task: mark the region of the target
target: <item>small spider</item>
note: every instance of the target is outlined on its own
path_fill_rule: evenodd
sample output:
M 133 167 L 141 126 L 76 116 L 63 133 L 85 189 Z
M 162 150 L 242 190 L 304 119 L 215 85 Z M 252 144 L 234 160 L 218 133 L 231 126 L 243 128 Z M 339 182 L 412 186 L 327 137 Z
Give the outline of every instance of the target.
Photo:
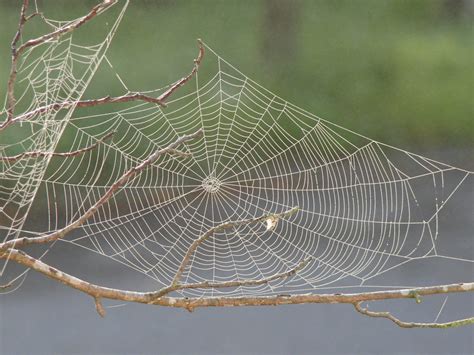
M 278 219 L 272 216 L 266 219 L 266 230 L 268 231 L 272 230 L 276 227 L 278 220 Z

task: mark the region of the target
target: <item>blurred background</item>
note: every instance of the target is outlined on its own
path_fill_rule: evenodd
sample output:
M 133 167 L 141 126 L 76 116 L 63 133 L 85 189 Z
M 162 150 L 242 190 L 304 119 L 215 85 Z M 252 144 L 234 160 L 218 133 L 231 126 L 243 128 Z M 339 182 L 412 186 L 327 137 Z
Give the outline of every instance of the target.
M 135 91 L 160 87 L 175 80 L 188 70 L 196 52 L 196 38 L 200 38 L 244 73 L 281 97 L 317 115 L 374 139 L 467 169 L 473 169 L 474 135 L 473 127 L 474 107 L 474 0 L 226 0 L 133 0 L 108 53 L 117 71 Z M 348 306 L 307 305 L 266 309 L 235 309 L 198 310 L 196 314 L 133 305 L 109 310 L 106 320 L 99 319 L 89 298 L 32 274 L 24 287 L 12 295 L 0 297 L 0 351 L 6 354 L 95 353 L 167 353 L 242 353 L 249 354 L 280 353 L 392 353 L 396 354 L 447 353 L 468 354 L 474 351 L 472 327 L 444 331 L 430 330 L 401 330 L 384 320 L 364 319 Z M 20 1 L 2 0 L 0 5 L 0 81 L 5 84 L 10 66 L 9 46 L 17 25 Z M 38 5 L 50 19 L 71 19 L 86 13 L 95 1 L 38 1 Z M 467 190 L 459 202 L 466 218 L 463 223 L 452 215 L 448 230 L 472 238 L 473 212 L 472 190 Z M 461 310 L 474 309 L 472 297 L 463 300 L 449 315 L 467 315 Z M 414 313 L 411 303 L 395 303 L 394 308 L 409 316 Z M 116 91 L 116 78 L 101 78 L 101 86 Z M 438 309 L 443 299 L 437 299 L 422 306 Z M 474 271 L 468 265 L 459 273 L 469 278 Z M 92 273 L 97 269 L 92 260 L 88 270 Z M 0 86 L 0 95 L 4 95 L 5 85 Z M 95 96 L 92 88 L 87 95 Z

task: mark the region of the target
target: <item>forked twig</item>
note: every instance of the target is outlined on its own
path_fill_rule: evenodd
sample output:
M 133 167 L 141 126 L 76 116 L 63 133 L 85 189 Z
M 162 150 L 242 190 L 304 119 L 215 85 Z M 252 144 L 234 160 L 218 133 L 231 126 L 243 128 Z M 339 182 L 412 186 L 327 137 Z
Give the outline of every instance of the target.
M 190 283 L 184 284 L 176 283 L 164 288 L 157 293 L 154 301 L 150 302 L 152 304 L 156 303 L 156 300 L 174 291 L 189 289 L 232 288 L 246 286 L 256 286 L 266 284 L 279 279 L 285 279 L 294 275 L 306 267 L 313 258 L 311 257 L 301 261 L 293 268 L 285 272 L 279 273 L 266 278 L 241 280 L 235 280 L 220 282 L 215 282 L 207 281 L 195 283 Z
M 280 219 L 285 217 L 289 217 L 298 211 L 299 207 L 295 207 L 285 212 L 274 214 L 267 214 L 254 218 L 236 221 L 232 221 L 223 223 L 210 229 L 200 237 L 195 240 L 190 246 L 185 254 L 172 282 L 171 287 L 178 285 L 182 275 L 185 269 L 189 263 L 192 256 L 198 247 L 205 241 L 211 237 L 216 233 L 224 230 L 233 228 L 237 226 L 246 225 L 252 224 L 264 221 L 270 218 Z

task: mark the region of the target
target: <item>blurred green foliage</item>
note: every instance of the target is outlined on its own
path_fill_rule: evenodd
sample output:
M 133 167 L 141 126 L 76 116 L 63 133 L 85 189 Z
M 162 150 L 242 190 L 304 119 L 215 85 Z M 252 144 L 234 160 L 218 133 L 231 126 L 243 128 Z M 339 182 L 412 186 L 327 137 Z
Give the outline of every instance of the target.
M 406 148 L 428 149 L 444 147 L 464 148 L 473 144 L 474 78 L 473 3 L 469 0 L 286 0 L 179 0 L 143 1 L 133 0 L 108 53 L 116 68 L 133 90 L 145 90 L 163 86 L 179 77 L 188 70 L 196 51 L 195 38 L 202 38 L 213 48 L 247 75 L 282 97 L 322 117 L 380 141 Z M 9 44 L 16 29 L 20 1 L 9 0 L 0 2 L 0 81 L 6 83 L 10 63 Z M 95 1 L 37 0 L 40 7 L 50 18 L 69 19 L 82 15 L 93 5 Z M 102 92 L 117 93 L 116 79 L 101 78 Z M 0 93 L 3 97 L 5 85 L 1 85 Z

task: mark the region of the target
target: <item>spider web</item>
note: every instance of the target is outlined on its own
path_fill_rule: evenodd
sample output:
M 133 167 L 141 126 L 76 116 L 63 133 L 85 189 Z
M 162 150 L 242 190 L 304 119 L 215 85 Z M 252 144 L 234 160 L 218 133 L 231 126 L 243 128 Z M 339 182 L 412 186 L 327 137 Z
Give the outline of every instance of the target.
M 109 131 L 116 131 L 112 141 L 103 142 L 91 152 L 66 159 L 30 159 L 1 165 L 0 179 L 6 182 L 1 192 L 2 218 L 9 222 L 2 229 L 7 240 L 21 233 L 35 235 L 58 230 L 75 220 L 97 201 L 120 176 L 156 151 L 175 141 L 179 136 L 203 129 L 205 137 L 187 143 L 183 150 L 193 154 L 189 159 L 166 155 L 131 181 L 79 229 L 59 242 L 83 248 L 114 260 L 154 280 L 157 288 L 169 285 L 192 242 L 212 227 L 224 222 L 252 218 L 300 207 L 297 214 L 280 220 L 272 230 L 263 223 L 239 226 L 217 233 L 198 246 L 181 279 L 184 283 L 263 279 L 291 270 L 308 257 L 312 260 L 294 276 L 260 285 L 221 289 L 190 289 L 179 292 L 184 296 L 265 295 L 306 292 L 325 288 L 374 287 L 386 272 L 418 260 L 447 258 L 472 265 L 472 255 L 445 253 L 444 246 L 449 237 L 440 235 L 439 213 L 460 188 L 473 183 L 473 172 L 458 168 L 372 140 L 314 115 L 273 94 L 248 77 L 206 46 L 206 55 L 198 74 L 162 108 L 151 103 L 130 103 L 111 106 L 112 112 L 92 114 L 71 108 L 65 114 L 45 113 L 21 128 L 26 138 L 0 148 L 3 155 L 16 150 L 53 151 L 59 142 L 70 150 L 77 150 L 96 142 Z M 74 45 L 72 36 L 47 44 L 37 59 L 25 61 L 20 71 L 34 97 L 25 112 L 59 100 L 79 100 L 103 57 L 124 10 L 101 44 L 85 46 Z M 47 221 L 46 227 L 31 223 L 24 227 L 31 205 L 36 214 L 35 220 Z M 126 90 L 131 91 L 107 58 L 106 63 Z M 83 63 L 86 69 L 81 77 L 72 63 Z M 146 92 L 157 96 L 167 88 Z M 40 74 L 34 73 L 39 64 Z

